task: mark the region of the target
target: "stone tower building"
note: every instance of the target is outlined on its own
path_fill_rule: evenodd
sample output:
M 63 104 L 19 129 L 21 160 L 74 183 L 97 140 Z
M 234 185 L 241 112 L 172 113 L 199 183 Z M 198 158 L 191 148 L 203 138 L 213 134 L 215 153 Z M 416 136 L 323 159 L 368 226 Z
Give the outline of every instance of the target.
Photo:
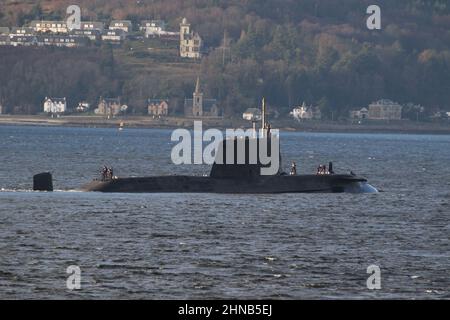
M 216 99 L 205 99 L 200 84 L 200 79 L 201 78 L 197 77 L 196 85 L 193 94 L 193 99 L 185 99 L 185 103 L 184 107 L 185 111 L 185 115 L 188 117 L 203 118 L 209 118 L 213 117 L 214 118 L 221 117 L 221 110 Z
M 194 33 L 191 29 L 191 25 L 188 23 L 186 18 L 183 19 L 180 25 L 180 55 L 181 57 L 198 59 L 202 57 L 201 51 L 203 42 L 201 38 L 198 33 Z
M 203 94 L 201 91 L 200 87 L 200 83 L 199 76 L 197 79 L 196 86 L 195 90 L 193 94 L 193 106 L 192 113 L 193 111 L 193 116 L 197 116 L 202 117 L 203 115 Z

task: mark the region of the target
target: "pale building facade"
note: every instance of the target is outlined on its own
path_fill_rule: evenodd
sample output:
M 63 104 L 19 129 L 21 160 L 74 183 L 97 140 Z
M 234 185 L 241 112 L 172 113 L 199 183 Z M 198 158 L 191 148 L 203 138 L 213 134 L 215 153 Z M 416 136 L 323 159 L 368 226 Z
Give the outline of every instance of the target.
M 167 116 L 169 112 L 169 105 L 168 100 L 150 99 L 148 101 L 148 115 L 158 117 L 163 116 Z
M 132 31 L 132 22 L 128 20 L 113 20 L 110 25 L 109 28 L 109 30 L 121 30 L 125 32 L 126 33 L 128 33 Z
M 297 120 L 319 120 L 323 117 L 322 116 L 320 109 L 316 107 L 311 106 L 307 106 L 305 102 L 302 102 L 304 103 L 300 106 L 293 109 L 290 114 Z
M 350 118 L 353 119 L 361 119 L 359 120 L 368 119 L 369 117 L 369 111 L 367 108 L 363 108 L 359 110 L 356 110 L 350 111 Z
M 109 30 L 104 33 L 101 37 L 102 41 L 109 42 L 117 44 L 119 44 L 126 39 L 126 35 L 124 31 L 120 29 L 115 29 L 117 30 Z
M 67 111 L 67 107 L 66 98 L 54 98 L 46 97 L 44 101 L 44 107 L 43 105 L 44 113 L 55 114 L 61 114 L 66 112 Z
M 141 22 L 140 30 L 145 32 L 146 37 L 154 36 L 158 36 L 163 32 L 166 30 L 166 23 L 162 20 L 146 20 Z
M 243 114 L 243 119 L 249 121 L 254 121 L 252 122 L 259 121 L 262 119 L 262 114 L 260 109 L 256 108 L 248 108 Z
M 44 21 L 32 21 L 30 25 L 33 30 L 38 33 L 45 33 L 49 32 L 54 33 L 68 33 L 69 30 L 67 26 L 67 23 L 63 21 L 46 21 L 42 20 Z
M 97 109 L 94 110 L 94 113 L 98 115 L 102 115 L 110 117 L 111 116 L 115 116 L 121 113 L 125 113 L 128 109 L 128 106 L 124 105 L 121 105 L 121 103 L 120 98 L 100 98 L 100 101 L 98 105 Z
M 369 106 L 369 119 L 374 120 L 402 120 L 402 109 L 403 107 L 399 104 L 387 99 L 383 99 L 372 103 Z
M 202 39 L 198 33 L 191 31 L 191 25 L 188 23 L 186 18 L 183 18 L 182 22 L 180 25 L 180 56 L 186 58 L 198 59 L 202 57 L 202 53 L 201 52 L 203 44 Z
M 85 22 L 81 22 L 80 29 L 83 30 L 94 30 L 98 31 L 103 32 L 105 27 L 103 22 L 98 22 L 94 21 L 88 22 L 90 21 L 83 21 Z

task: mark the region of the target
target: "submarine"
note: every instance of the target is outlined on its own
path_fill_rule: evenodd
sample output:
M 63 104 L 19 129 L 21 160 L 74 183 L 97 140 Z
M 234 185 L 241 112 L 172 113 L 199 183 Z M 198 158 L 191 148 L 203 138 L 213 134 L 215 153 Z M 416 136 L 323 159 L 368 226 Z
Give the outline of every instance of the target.
M 121 193 L 207 193 L 252 194 L 310 193 L 377 193 L 377 189 L 370 185 L 365 177 L 358 176 L 353 173 L 349 174 L 334 174 L 331 162 L 328 171 L 321 174 L 297 175 L 296 169 L 288 174 L 281 170 L 281 156 L 279 144 L 274 147 L 270 125 L 266 121 L 264 100 L 263 99 L 261 136 L 232 137 L 221 141 L 215 153 L 216 157 L 211 169 L 209 176 L 189 176 L 185 175 L 132 177 L 124 178 L 112 177 L 94 180 L 82 186 L 79 190 L 86 192 Z M 53 189 L 51 175 L 48 173 L 35 176 L 34 181 L 35 190 L 49 191 Z M 263 173 L 263 170 L 270 166 L 261 156 L 261 149 L 271 156 L 274 151 L 274 159 L 278 159 L 278 169 L 272 174 Z M 256 133 L 256 125 L 254 121 L 252 132 Z M 240 151 L 241 158 L 237 159 Z M 235 161 L 228 161 L 230 158 Z

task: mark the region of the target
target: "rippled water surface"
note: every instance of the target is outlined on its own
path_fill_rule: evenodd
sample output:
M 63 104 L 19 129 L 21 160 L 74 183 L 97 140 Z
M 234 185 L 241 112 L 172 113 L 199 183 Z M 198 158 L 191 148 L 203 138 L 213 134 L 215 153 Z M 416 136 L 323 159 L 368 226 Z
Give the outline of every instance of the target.
M 384 192 L 377 194 L 224 195 L 204 194 L 101 194 L 70 191 L 91 180 L 104 163 L 114 166 L 116 175 L 125 176 L 208 173 L 208 166 L 174 166 L 170 159 L 170 130 L 127 129 L 120 133 L 117 129 L 22 127 L 0 126 L 0 299 L 93 298 L 130 298 L 145 299 L 168 298 L 276 298 L 300 299 L 323 298 L 450 298 L 450 136 L 290 133 L 282 133 L 282 150 L 286 168 L 292 160 L 297 161 L 299 173 L 313 173 L 317 165 L 333 161 L 337 172 L 354 172 L 368 177 L 369 182 Z M 56 193 L 30 193 L 32 174 L 52 170 Z M 72 292 L 66 289 L 66 268 L 71 265 L 79 265 L 82 272 L 81 290 Z M 377 291 L 366 289 L 367 267 L 373 263 L 381 268 L 382 289 Z

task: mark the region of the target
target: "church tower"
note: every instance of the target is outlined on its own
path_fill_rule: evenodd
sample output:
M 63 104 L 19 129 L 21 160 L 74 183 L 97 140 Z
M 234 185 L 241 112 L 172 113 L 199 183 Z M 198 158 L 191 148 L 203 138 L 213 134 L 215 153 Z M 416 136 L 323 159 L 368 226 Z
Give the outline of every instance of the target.
M 194 117 L 197 116 L 202 117 L 203 115 L 203 93 L 201 92 L 200 85 L 200 80 L 198 76 L 197 79 L 195 91 L 193 94 L 193 108 L 192 112 Z

